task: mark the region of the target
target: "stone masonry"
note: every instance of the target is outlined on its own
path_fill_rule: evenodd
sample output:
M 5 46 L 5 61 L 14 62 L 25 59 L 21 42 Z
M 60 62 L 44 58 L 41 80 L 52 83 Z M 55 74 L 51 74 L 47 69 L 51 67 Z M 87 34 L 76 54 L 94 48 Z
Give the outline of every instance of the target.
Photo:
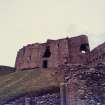
M 64 65 L 61 67 L 64 71 L 65 77 L 65 82 L 64 86 L 66 89 L 64 92 L 65 98 L 66 96 L 65 102 L 66 100 L 66 104 L 61 104 L 64 105 L 105 105 L 105 65 L 104 63 L 101 63 L 97 64 L 98 65 L 92 67 L 88 65 L 89 66 L 85 65 L 75 65 L 67 64 L 69 65 Z
M 91 51 L 91 56 L 89 64 L 96 65 L 98 63 L 100 63 L 105 62 L 105 41 L 104 43 L 95 48 Z
M 70 38 L 66 38 L 57 40 L 47 40 L 47 42 L 41 44 L 37 43 L 25 46 L 21 49 L 18 52 L 16 60 L 15 66 L 17 70 L 27 69 L 38 68 L 50 68 L 59 67 L 59 65 L 66 64 L 66 63 L 79 64 L 87 64 L 89 61 L 90 50 L 87 36 L 83 35 L 79 36 Z

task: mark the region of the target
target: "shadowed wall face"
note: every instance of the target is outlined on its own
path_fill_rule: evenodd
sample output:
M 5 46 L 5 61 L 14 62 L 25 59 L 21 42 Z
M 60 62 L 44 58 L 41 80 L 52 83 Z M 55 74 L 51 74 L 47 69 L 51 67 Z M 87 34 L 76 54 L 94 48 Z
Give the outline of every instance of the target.
M 80 36 L 71 38 L 60 39 L 58 40 L 49 40 L 45 43 L 39 44 L 34 44 L 26 46 L 19 50 L 18 54 L 17 55 L 16 62 L 15 67 L 16 65 L 16 69 L 24 69 L 41 68 L 50 68 L 59 67 L 60 65 L 69 63 L 76 64 L 87 64 L 89 59 L 89 54 L 90 50 L 87 36 L 83 35 Z
M 93 65 L 97 65 L 95 64 L 105 62 L 105 43 L 104 43 L 100 45 L 91 51 L 91 55 L 90 64 Z

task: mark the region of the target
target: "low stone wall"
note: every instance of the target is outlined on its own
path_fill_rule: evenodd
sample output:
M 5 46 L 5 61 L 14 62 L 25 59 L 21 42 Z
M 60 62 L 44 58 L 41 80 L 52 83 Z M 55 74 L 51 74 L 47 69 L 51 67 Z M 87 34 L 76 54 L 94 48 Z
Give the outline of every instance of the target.
M 38 96 L 32 95 L 34 96 L 30 96 L 24 95 L 26 96 L 19 97 L 4 104 L 2 105 L 60 105 L 60 94 L 58 93 L 49 93 L 42 95 Z

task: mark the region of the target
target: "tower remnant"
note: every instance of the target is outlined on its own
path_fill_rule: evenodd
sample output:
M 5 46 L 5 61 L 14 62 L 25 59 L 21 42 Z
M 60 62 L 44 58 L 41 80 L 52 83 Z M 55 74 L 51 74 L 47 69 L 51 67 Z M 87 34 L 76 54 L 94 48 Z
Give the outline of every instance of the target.
M 46 41 L 48 42 L 39 44 L 40 43 L 30 44 L 29 45 L 22 47 L 24 48 L 20 49 L 17 55 L 16 61 L 15 65 L 16 69 L 22 70 L 23 69 L 41 68 L 51 68 L 58 67 L 63 64 L 69 63 L 74 64 L 87 64 L 89 61 L 90 48 L 89 47 L 88 37 L 86 35 L 83 35 L 79 36 L 70 38 L 66 38 L 57 40 L 48 40 Z

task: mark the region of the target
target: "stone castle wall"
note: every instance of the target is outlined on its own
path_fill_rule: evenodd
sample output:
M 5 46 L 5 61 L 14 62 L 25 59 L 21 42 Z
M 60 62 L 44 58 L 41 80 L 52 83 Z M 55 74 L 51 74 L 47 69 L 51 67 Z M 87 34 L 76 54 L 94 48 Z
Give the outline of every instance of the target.
M 105 43 L 102 44 L 95 48 L 91 51 L 91 55 L 90 64 L 95 65 L 98 63 L 105 62 Z
M 15 65 L 16 69 L 25 69 L 38 68 L 47 68 L 47 67 L 51 68 L 58 67 L 58 66 L 69 62 L 70 63 L 74 64 L 77 63 L 83 64 L 87 64 L 89 60 L 89 52 L 90 52 L 88 40 L 87 36 L 83 35 L 80 36 L 71 38 L 60 39 L 58 40 L 49 40 L 45 43 L 39 44 L 38 43 L 29 45 L 24 47 L 21 49 L 19 51 L 17 55 L 16 61 Z
M 42 53 L 40 52 L 43 52 L 44 54 L 45 44 L 40 44 L 42 45 L 38 44 L 34 44 L 26 46 L 19 50 L 18 55 L 17 53 L 16 63 L 16 67 L 15 65 L 16 69 L 21 69 L 26 68 L 24 69 L 35 68 L 40 67 L 41 63 L 41 59 Z

